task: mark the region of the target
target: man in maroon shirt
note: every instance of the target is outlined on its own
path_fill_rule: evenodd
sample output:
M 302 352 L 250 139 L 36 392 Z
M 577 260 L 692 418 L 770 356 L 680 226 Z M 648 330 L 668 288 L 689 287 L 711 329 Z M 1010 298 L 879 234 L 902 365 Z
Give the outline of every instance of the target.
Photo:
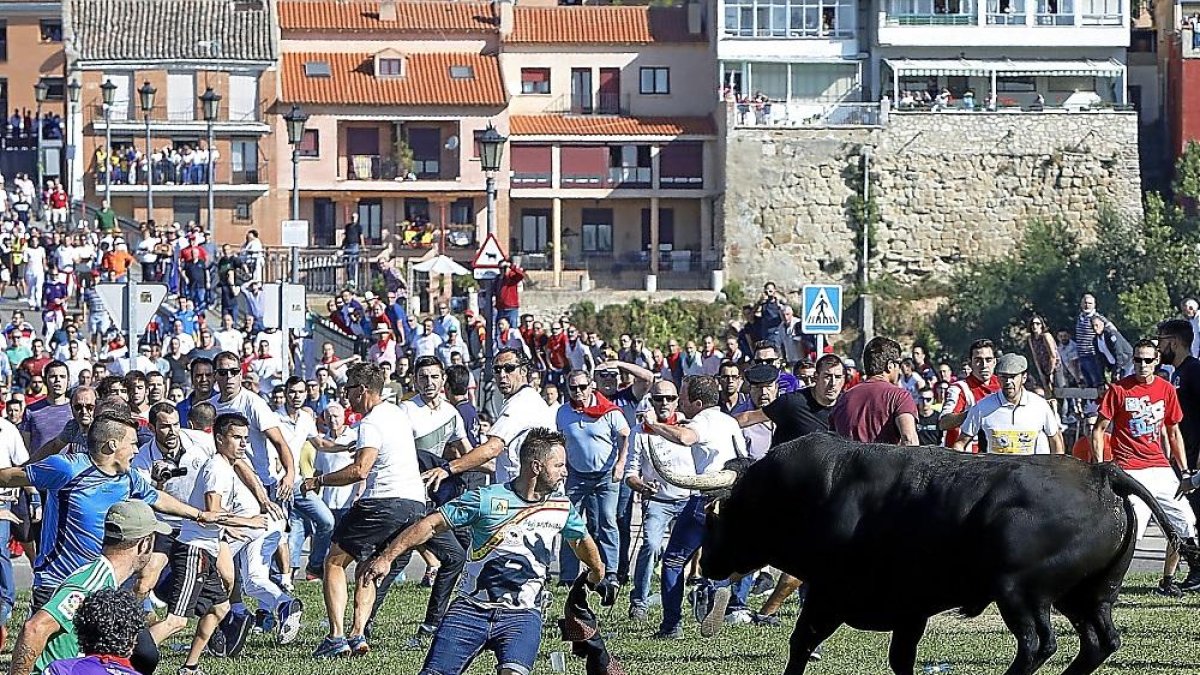
M 495 285 L 496 291 L 495 307 L 497 323 L 502 318 L 507 318 L 510 326 L 517 326 L 519 321 L 519 284 L 526 279 L 526 274 L 522 268 L 514 265 L 509 260 L 502 260 L 499 265 L 500 273 Z
M 896 383 L 900 373 L 901 347 L 896 341 L 883 337 L 876 337 L 866 344 L 862 359 L 863 372 L 866 377 L 861 383 L 843 394 L 831 412 L 831 426 L 839 435 L 861 442 L 909 445 L 919 445 L 916 429 L 917 409 L 912 397 Z

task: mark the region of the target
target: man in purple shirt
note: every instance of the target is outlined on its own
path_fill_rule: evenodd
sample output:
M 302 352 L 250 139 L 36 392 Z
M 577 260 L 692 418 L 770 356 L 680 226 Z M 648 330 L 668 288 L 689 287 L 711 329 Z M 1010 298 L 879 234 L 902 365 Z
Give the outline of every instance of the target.
M 35 452 L 50 440 L 58 436 L 72 416 L 68 393 L 70 383 L 68 367 L 62 361 L 55 360 L 48 363 L 43 370 L 47 391 L 45 398 L 29 406 L 26 411 L 23 423 L 23 430 L 29 432 L 31 453 Z

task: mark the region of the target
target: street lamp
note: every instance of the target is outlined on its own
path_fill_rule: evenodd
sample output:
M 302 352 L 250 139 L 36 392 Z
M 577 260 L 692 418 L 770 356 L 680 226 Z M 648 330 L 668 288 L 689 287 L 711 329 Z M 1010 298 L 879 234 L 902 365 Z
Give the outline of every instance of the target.
M 290 110 L 283 115 L 286 126 L 288 141 L 292 148 L 292 197 L 291 220 L 299 220 L 300 212 L 298 172 L 299 162 L 299 146 L 303 139 L 305 128 L 309 115 L 303 112 L 298 105 L 293 104 Z M 291 250 L 291 266 L 293 283 L 299 282 L 299 266 L 297 249 L 293 246 Z
M 202 104 L 203 117 L 207 124 L 207 142 L 208 146 L 207 163 L 205 169 L 207 176 L 207 234 L 206 238 L 209 242 L 213 242 L 214 226 L 214 178 L 213 155 L 215 147 L 214 140 L 214 122 L 218 116 L 219 106 L 222 97 L 214 92 L 212 87 L 206 87 L 205 92 L 198 98 Z
M 100 87 L 102 93 L 103 111 L 105 122 L 106 150 L 104 154 L 106 163 L 104 168 L 105 186 L 105 200 L 111 209 L 111 174 L 113 166 L 112 159 L 113 155 L 111 127 L 111 111 L 114 104 L 117 86 L 107 79 Z
M 481 165 L 486 177 L 486 196 L 487 200 L 486 217 L 487 232 L 490 238 L 496 236 L 496 196 L 495 175 L 500 169 L 503 147 L 507 139 L 502 135 L 490 123 L 480 138 L 480 157 Z M 496 276 L 492 281 L 488 304 L 486 337 L 485 342 L 485 361 L 483 371 L 484 386 L 480 388 L 479 410 L 483 410 L 488 399 L 495 395 L 493 366 L 495 355 L 496 310 L 495 305 L 500 276 Z
M 37 177 L 38 211 L 41 211 L 41 195 L 44 190 L 42 135 L 43 129 L 42 118 L 42 105 L 47 99 L 49 91 L 49 85 L 43 80 L 39 80 L 34 86 L 36 105 L 36 116 L 34 122 L 34 131 L 36 135 L 37 163 L 36 161 Z
M 146 223 L 153 221 L 153 189 L 154 177 L 153 152 L 151 143 L 151 113 L 154 106 L 156 89 L 146 80 L 138 90 L 141 109 L 144 115 L 146 134 L 146 152 L 145 157 L 147 169 L 146 173 L 147 185 L 147 212 Z
M 78 150 L 74 142 L 74 114 L 75 106 L 79 101 L 82 87 L 78 81 L 73 78 L 67 86 L 68 98 L 68 105 L 67 118 L 65 124 L 67 131 L 67 181 L 70 188 L 69 203 L 73 204 L 78 196 L 82 209 L 83 195 L 75 195 L 74 156 Z

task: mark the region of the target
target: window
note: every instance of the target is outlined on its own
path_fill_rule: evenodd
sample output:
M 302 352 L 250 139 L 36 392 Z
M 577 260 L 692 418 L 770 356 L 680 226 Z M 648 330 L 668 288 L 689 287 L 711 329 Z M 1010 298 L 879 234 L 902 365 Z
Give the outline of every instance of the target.
M 5 20 L 0 20 L 0 62 L 7 61 L 7 24 Z
M 420 225 L 430 222 L 430 215 L 429 200 L 426 198 L 418 198 L 410 197 L 404 199 L 404 215 L 406 221 Z
M 62 21 L 58 19 L 43 19 L 39 21 L 40 29 L 40 38 L 42 42 L 61 42 L 63 38 L 63 34 Z
M 1120 0 L 1081 0 L 1082 24 L 1087 25 L 1120 25 L 1122 21 Z
M 402 77 L 404 74 L 404 60 L 401 58 L 379 58 L 377 61 L 377 69 L 376 73 L 377 77 Z
M 319 132 L 315 129 L 306 129 L 298 146 L 298 155 L 301 157 L 314 158 L 319 157 L 320 152 L 319 147 Z
M 229 74 L 228 119 L 232 121 L 253 121 L 258 120 L 258 81 L 256 75 L 249 75 Z
M 674 210 L 669 208 L 658 209 L 659 251 L 669 251 L 674 249 Z M 642 251 L 649 251 L 652 239 L 651 234 L 651 209 L 641 209 Z
M 48 85 L 47 98 L 48 101 L 61 101 L 65 100 L 65 79 L 61 77 L 41 77 L 40 81 Z
M 1040 26 L 1074 25 L 1074 17 L 1073 0 L 1037 0 L 1037 12 L 1036 23 Z
M 311 78 L 322 77 L 331 77 L 331 71 L 329 63 L 325 61 L 310 61 L 304 63 L 304 71 L 306 76 Z
M 472 159 L 479 160 L 481 155 L 481 139 L 486 130 L 475 130 L 473 133 L 473 142 Z
M 997 78 L 997 91 L 1007 93 L 1032 93 L 1037 91 L 1035 78 L 1031 76 L 1010 77 L 1000 74 Z
M 233 184 L 254 184 L 262 182 L 260 179 L 258 163 L 258 152 L 257 139 L 236 139 L 231 141 L 231 152 L 230 163 Z
M 592 253 L 611 254 L 613 250 L 612 230 L 613 226 L 613 213 L 611 209 L 582 209 L 582 248 L 585 253 Z
M 168 73 L 166 94 L 167 102 L 167 119 L 173 121 L 191 121 L 195 119 L 195 110 L 197 103 L 195 91 L 195 79 L 193 73 Z
M 1025 0 L 987 0 L 987 24 L 992 25 L 1025 25 L 1026 9 Z
M 474 224 L 476 219 L 476 212 L 474 199 L 470 198 L 460 198 L 453 202 L 450 207 L 450 220 L 452 224 Z
M 1131 35 L 1131 43 L 1128 51 L 1132 53 L 1154 53 L 1157 49 L 1157 44 L 1156 31 L 1153 29 L 1134 29 Z
M 669 77 L 669 68 L 661 67 L 646 67 L 640 69 L 640 94 L 670 94 Z
M 854 37 L 856 6 L 851 0 L 726 0 L 723 31 L 724 35 L 734 37 L 779 38 L 803 38 Z M 932 0 L 891 0 L 895 2 L 932 2 Z M 956 2 L 967 2 L 970 0 L 952 0 Z M 895 13 L 889 8 L 889 15 Z
M 452 79 L 474 79 L 474 74 L 473 67 L 468 65 L 452 65 L 449 69 L 449 74 Z
M 524 94 L 547 94 L 551 93 L 550 82 L 550 68 L 521 68 L 521 92 Z
M 251 203 L 246 201 L 239 201 L 235 203 L 233 219 L 236 221 L 251 221 L 252 213 Z
M 521 238 L 519 244 L 522 253 L 544 253 L 548 240 L 548 227 L 550 216 L 550 211 L 542 209 L 526 209 L 521 211 Z
M 643 185 L 647 186 L 651 184 L 651 147 L 644 145 L 609 146 L 609 180 L 611 184 L 628 186 Z
M 190 221 L 197 222 L 201 222 L 200 218 L 201 208 L 201 201 L 199 197 L 174 197 L 172 201 L 173 216 L 172 220 L 181 223 L 186 223 Z
M 704 147 L 702 142 L 677 141 L 661 146 L 659 155 L 660 184 L 663 189 L 703 188 Z

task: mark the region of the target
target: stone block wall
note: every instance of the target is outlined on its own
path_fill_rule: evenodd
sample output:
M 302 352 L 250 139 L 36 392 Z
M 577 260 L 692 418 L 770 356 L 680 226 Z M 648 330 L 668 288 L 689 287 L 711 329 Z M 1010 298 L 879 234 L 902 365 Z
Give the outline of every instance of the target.
M 849 213 L 847 201 L 863 192 L 862 155 L 870 153 L 870 186 L 880 214 L 870 272 L 885 272 L 909 282 L 935 275 L 947 275 L 966 260 L 994 257 L 1013 250 L 1029 223 L 1039 219 L 1060 219 L 1078 228 L 1085 239 L 1093 235 L 1099 212 L 1105 205 L 1129 217 L 1141 217 L 1136 113 L 1109 112 L 1028 114 L 1000 113 L 891 114 L 882 127 L 772 129 L 731 127 L 726 138 L 726 189 L 721 209 L 727 277 L 755 284 L 771 279 L 792 287 L 811 282 L 852 282 L 857 278 L 862 232 Z

